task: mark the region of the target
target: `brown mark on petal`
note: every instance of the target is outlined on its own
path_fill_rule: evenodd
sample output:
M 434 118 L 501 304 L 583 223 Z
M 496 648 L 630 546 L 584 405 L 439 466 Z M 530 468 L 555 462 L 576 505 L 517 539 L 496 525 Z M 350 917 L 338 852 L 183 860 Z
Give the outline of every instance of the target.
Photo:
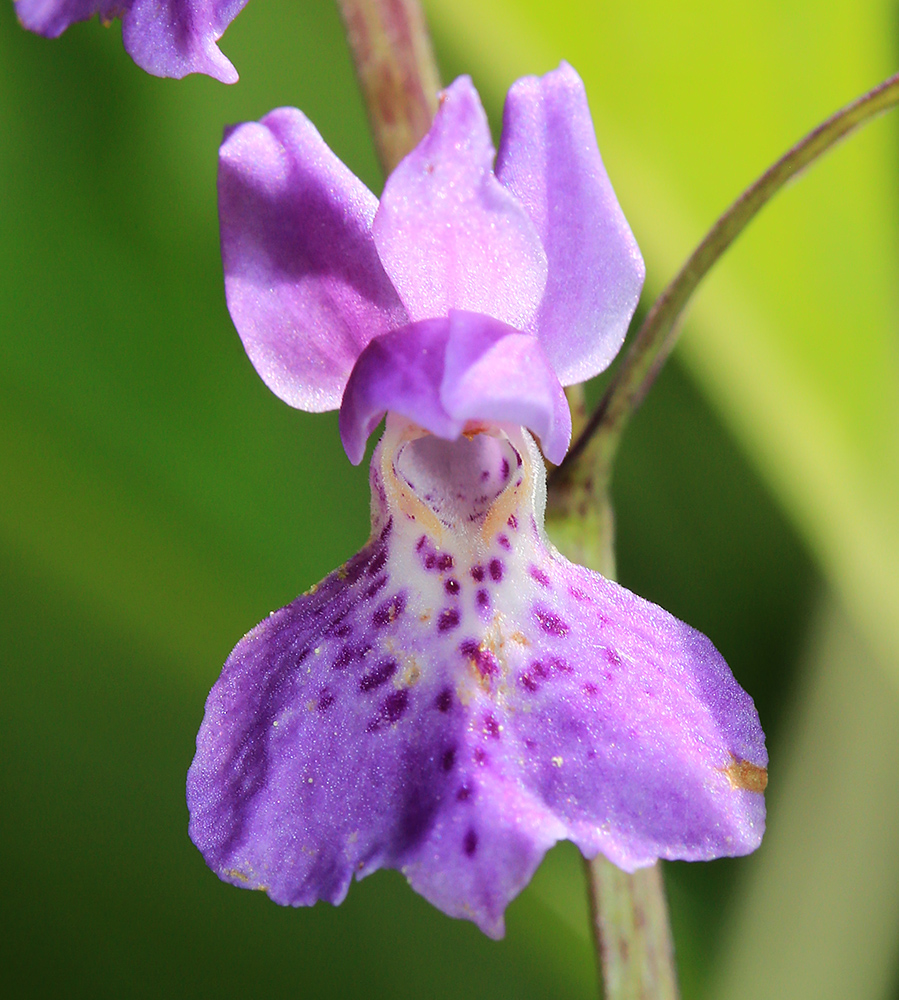
M 767 769 L 745 760 L 738 760 L 733 756 L 731 765 L 723 770 L 733 790 L 742 789 L 754 792 L 761 793 L 765 791 L 768 781 Z
M 420 666 L 415 657 L 410 655 L 404 662 L 404 669 L 402 674 L 395 682 L 396 687 L 412 687 L 421 679 L 422 671 Z

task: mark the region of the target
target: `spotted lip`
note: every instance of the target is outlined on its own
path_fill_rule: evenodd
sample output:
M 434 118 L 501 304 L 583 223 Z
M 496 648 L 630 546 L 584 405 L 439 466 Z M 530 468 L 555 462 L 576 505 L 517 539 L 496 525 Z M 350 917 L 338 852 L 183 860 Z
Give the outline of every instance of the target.
M 541 454 L 525 431 L 507 427 L 445 442 L 391 414 L 371 466 L 373 535 L 364 550 L 308 593 L 266 619 L 236 646 L 210 696 L 187 786 L 192 837 L 212 868 L 227 882 L 265 890 L 277 903 L 297 905 L 343 900 L 351 881 L 381 867 L 399 868 L 414 888 L 448 914 L 474 920 L 488 935 L 501 936 L 505 906 L 525 886 L 549 845 L 571 838 L 588 857 L 600 851 L 628 871 L 664 858 L 700 859 L 746 853 L 758 845 L 765 823 L 760 774 L 768 760 L 754 707 L 708 639 L 648 602 L 559 556 L 542 533 L 545 481 Z

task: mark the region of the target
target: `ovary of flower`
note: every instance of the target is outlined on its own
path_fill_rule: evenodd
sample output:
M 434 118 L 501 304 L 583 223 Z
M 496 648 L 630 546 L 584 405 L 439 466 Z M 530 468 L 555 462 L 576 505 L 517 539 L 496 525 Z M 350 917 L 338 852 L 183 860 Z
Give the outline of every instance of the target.
M 340 432 L 349 458 L 360 462 L 368 436 L 386 413 L 386 429 L 371 462 L 372 535 L 365 549 L 320 584 L 260 624 L 236 646 L 209 698 L 188 783 L 192 838 L 221 878 L 264 889 L 280 904 L 343 900 L 352 879 L 391 866 L 445 913 L 472 919 L 490 936 L 502 934 L 505 905 L 525 886 L 548 847 L 562 837 L 631 871 L 661 858 L 701 859 L 746 853 L 758 846 L 764 825 L 763 772 L 768 760 L 755 708 L 708 639 L 659 608 L 560 556 L 544 534 L 545 467 L 530 430 L 553 462 L 565 455 L 571 421 L 562 387 L 599 372 L 619 348 L 643 281 L 642 261 L 599 159 L 582 85 L 570 66 L 544 76 L 520 81 L 510 90 L 496 165 L 483 111 L 469 80 L 459 79 L 445 92 L 431 132 L 388 179 L 380 204 L 338 160 L 300 112 L 286 108 L 229 132 L 222 149 L 219 188 L 227 303 L 250 357 L 266 384 L 290 404 L 314 411 L 340 407 Z

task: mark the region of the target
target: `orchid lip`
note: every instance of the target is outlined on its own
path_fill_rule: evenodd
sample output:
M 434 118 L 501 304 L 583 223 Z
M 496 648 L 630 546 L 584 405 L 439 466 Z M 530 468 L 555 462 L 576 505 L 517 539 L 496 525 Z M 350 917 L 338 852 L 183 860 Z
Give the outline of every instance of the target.
M 476 424 L 453 441 L 445 440 L 392 412 L 371 464 L 372 536 L 366 548 L 318 586 L 264 621 L 237 645 L 210 696 L 188 782 L 192 837 L 212 868 L 233 884 L 265 889 L 276 902 L 297 905 L 343 900 L 351 881 L 381 867 L 399 868 L 415 889 L 451 916 L 471 918 L 490 936 L 501 936 L 505 906 L 525 886 L 548 848 L 560 838 L 572 839 L 588 858 L 599 852 L 629 872 L 662 857 L 694 860 L 747 853 L 757 847 L 764 827 L 763 772 L 767 759 L 755 709 L 709 641 L 661 609 L 559 556 L 543 535 L 545 473 L 538 447 L 521 428 Z

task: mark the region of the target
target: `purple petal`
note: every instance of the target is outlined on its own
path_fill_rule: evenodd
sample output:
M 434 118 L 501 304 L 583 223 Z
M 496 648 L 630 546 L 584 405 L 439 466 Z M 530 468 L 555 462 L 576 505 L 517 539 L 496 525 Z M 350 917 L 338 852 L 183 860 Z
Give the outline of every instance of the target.
M 88 19 L 99 13 L 102 22 L 107 23 L 127 10 L 130 5 L 130 0 L 60 0 L 15 0 L 15 9 L 20 22 L 25 28 L 48 38 L 58 38 L 71 24 Z
M 272 112 L 259 122 L 240 125 L 228 134 L 220 152 L 219 205 L 226 292 L 230 313 L 250 358 L 263 380 L 277 395 L 291 405 L 313 412 L 337 408 L 354 362 L 371 339 L 406 321 L 405 313 L 379 261 L 370 230 L 377 203 L 373 195 L 332 153 L 308 119 L 296 109 L 284 108 Z
M 640 295 L 645 272 L 641 254 L 617 201 L 600 156 L 582 82 L 571 66 L 564 64 L 542 78 L 528 77 L 515 82 L 507 96 L 496 176 L 525 208 L 539 232 L 548 260 L 546 289 L 536 319 L 523 329 L 537 334 L 563 386 L 586 380 L 605 368 L 619 350 Z
M 452 440 L 462 433 L 465 423 L 450 416 L 441 403 L 439 389 L 443 379 L 446 349 L 450 330 L 449 319 L 442 318 L 422 321 L 401 328 L 371 341 L 359 358 L 348 381 L 340 410 L 339 425 L 342 442 L 351 462 L 357 466 L 363 458 L 367 439 L 388 411 L 400 414 L 433 434 Z
M 235 82 L 239 75 L 215 44 L 247 0 L 17 0 L 16 7 L 19 18 L 25 27 L 47 37 L 58 37 L 70 24 L 88 19 L 98 12 L 104 23 L 121 16 L 123 24 L 123 39 L 126 50 L 140 67 L 158 76 L 181 78 L 190 73 L 204 73 L 227 83 Z
M 340 433 L 348 456 L 355 465 L 363 459 L 366 440 L 387 411 L 400 414 L 420 427 L 446 440 L 458 438 L 469 423 L 526 426 L 539 436 L 549 460 L 559 462 L 565 454 L 572 430 L 566 397 L 537 340 L 489 317 L 452 310 L 448 318 L 419 321 L 373 340 L 358 359 L 346 387 L 340 413 Z
M 372 462 L 373 535 L 365 550 L 308 594 L 268 618 L 237 645 L 210 696 L 187 786 L 192 838 L 219 876 L 236 884 L 266 890 L 277 902 L 296 905 L 343 900 L 350 882 L 384 866 L 399 868 L 419 892 L 449 914 L 473 919 L 489 935 L 500 936 L 504 907 L 525 885 L 548 846 L 566 836 L 590 856 L 599 850 L 628 871 L 661 857 L 694 859 L 747 853 L 759 844 L 764 824 L 764 741 L 754 708 L 708 640 L 660 609 L 560 558 L 542 536 L 543 465 L 533 441 L 514 431 L 444 442 L 392 416 Z
M 521 329 L 534 316 L 546 283 L 546 260 L 537 232 L 521 206 L 496 180 L 492 171 L 494 153 L 485 115 L 469 78 L 459 78 L 442 94 L 440 107 L 429 133 L 388 178 L 373 228 L 380 257 L 412 319 L 446 316 L 451 308 L 485 314 Z
M 544 555 L 527 568 L 535 583 L 527 599 L 530 613 L 521 631 L 529 643 L 527 656 L 517 669 L 507 715 L 509 739 L 526 758 L 524 783 L 566 826 L 566 835 L 590 858 L 599 852 L 628 872 L 659 859 L 701 860 L 750 853 L 759 845 L 764 828 L 764 800 L 758 792 L 766 784 L 767 755 L 753 702 L 735 681 L 724 660 L 705 636 L 627 590 L 557 556 Z
M 133 0 L 129 11 L 123 19 L 123 40 L 125 48 L 139 66 L 158 76 L 181 78 L 190 73 L 204 73 L 226 83 L 237 82 L 238 75 L 232 64 L 221 52 L 216 43 L 227 27 L 244 6 L 247 0 Z
M 471 420 L 524 426 L 537 435 L 547 458 L 558 465 L 564 457 L 571 437 L 571 417 L 565 394 L 538 340 L 486 317 L 471 313 L 451 310 L 445 373 L 441 389 L 441 398 L 446 410 L 459 420 Z

